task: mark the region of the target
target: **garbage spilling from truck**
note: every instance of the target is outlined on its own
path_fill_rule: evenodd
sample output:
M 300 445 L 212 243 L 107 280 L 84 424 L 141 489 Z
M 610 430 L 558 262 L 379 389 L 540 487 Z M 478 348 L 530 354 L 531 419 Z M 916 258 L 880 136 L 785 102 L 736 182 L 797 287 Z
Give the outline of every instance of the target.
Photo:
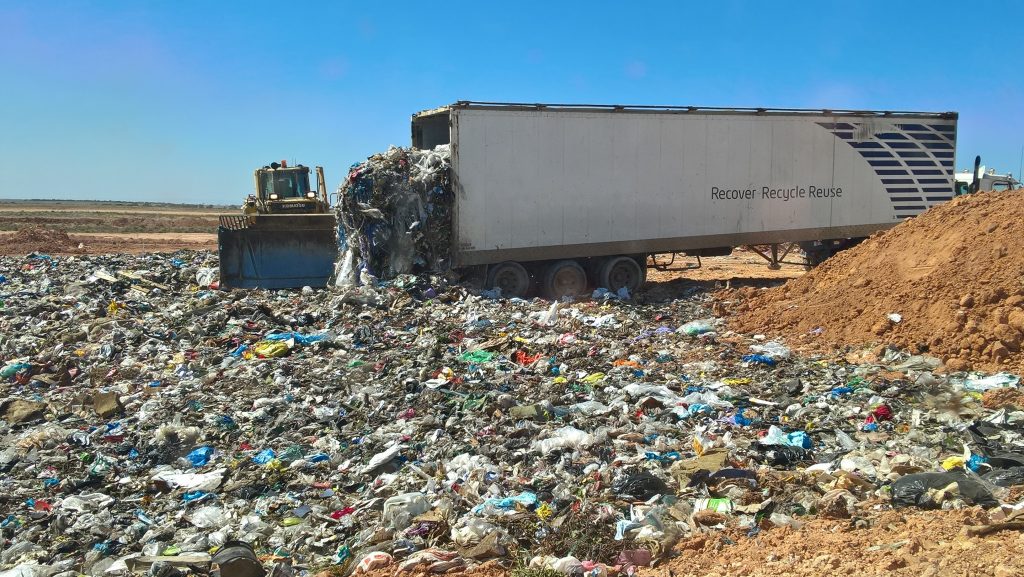
M 443 271 L 450 267 L 451 219 L 452 194 L 449 184 L 450 151 L 446 144 L 431 150 L 391 147 L 384 153 L 373 155 L 363 162 L 352 166 L 346 179 L 339 188 L 336 210 L 339 225 L 340 259 L 336 267 L 336 285 L 347 286 L 372 283 L 374 279 L 390 279 L 402 274 Z
M 992 371 L 1024 372 L 1024 221 L 1024 190 L 966 195 L 928 211 L 835 256 L 804 277 L 764 291 L 746 289 L 723 298 L 738 300 L 731 308 L 735 330 L 788 336 L 794 344 L 825 350 L 874 342 L 939 357 L 952 372 L 975 367 Z
M 941 359 L 884 348 L 869 361 L 804 356 L 782 341 L 732 332 L 711 314 L 712 296 L 695 286 L 660 301 L 604 299 L 575 302 L 488 298 L 429 275 L 401 275 L 374 284 L 314 291 L 217 291 L 217 261 L 210 253 L 179 253 L 136 256 L 0 257 L 0 576 L 23 577 L 209 574 L 215 568 L 221 577 L 336 575 L 379 569 L 438 573 L 494 564 L 513 570 L 604 577 L 677 560 L 702 543 L 744 544 L 824 522 L 843 525 L 854 540 L 865 531 L 883 532 L 884 511 L 962 510 L 995 533 L 1019 513 L 1024 482 L 1024 404 L 1019 374 L 940 372 Z M 399 151 L 355 180 L 391 178 L 377 170 L 414 159 Z M 372 273 L 389 265 L 369 254 Z

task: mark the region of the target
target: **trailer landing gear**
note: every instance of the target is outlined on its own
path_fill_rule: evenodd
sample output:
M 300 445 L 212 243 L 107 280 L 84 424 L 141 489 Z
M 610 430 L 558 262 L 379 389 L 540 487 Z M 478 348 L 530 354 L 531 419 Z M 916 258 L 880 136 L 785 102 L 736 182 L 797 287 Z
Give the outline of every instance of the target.
M 749 245 L 748 248 L 756 254 L 767 261 L 769 270 L 777 270 L 781 268 L 781 264 L 791 264 L 803 266 L 806 263 L 800 262 L 785 261 L 786 257 L 788 256 L 798 248 L 796 243 L 775 243 L 766 245 Z

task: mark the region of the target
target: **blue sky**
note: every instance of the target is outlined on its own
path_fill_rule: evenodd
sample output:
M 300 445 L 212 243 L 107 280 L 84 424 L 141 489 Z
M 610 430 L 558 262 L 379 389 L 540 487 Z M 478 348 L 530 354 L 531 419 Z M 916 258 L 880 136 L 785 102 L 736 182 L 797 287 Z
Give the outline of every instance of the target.
M 1019 35 L 1024 18 L 1024 2 L 872 2 L 471 2 L 285 2 L 229 1 L 53 2 L 0 0 L 0 163 L 0 198 L 131 199 L 158 201 L 238 204 L 250 190 L 253 168 L 280 158 L 324 166 L 332 191 L 353 163 L 392 144 L 409 145 L 409 114 L 459 100 L 923 110 L 960 112 L 957 168 L 968 166 L 979 153 L 987 165 L 1017 174 L 1024 142 L 1024 60 Z

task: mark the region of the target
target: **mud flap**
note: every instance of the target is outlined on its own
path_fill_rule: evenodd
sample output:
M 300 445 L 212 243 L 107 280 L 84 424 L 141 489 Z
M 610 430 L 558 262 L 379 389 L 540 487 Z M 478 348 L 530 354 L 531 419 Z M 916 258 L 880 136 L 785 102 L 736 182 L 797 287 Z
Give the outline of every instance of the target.
M 326 286 L 331 278 L 338 255 L 337 221 L 333 215 L 257 215 L 253 216 L 221 216 L 218 232 L 220 271 L 220 283 L 223 288 L 251 288 L 276 289 Z

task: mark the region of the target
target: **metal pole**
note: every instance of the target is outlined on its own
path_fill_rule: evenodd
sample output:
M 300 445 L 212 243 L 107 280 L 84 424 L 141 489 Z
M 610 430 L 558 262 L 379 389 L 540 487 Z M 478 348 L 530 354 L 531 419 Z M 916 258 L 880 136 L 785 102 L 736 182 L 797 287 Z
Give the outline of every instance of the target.
M 1021 147 L 1021 152 L 1018 173 L 1016 178 L 1019 183 L 1024 182 L 1020 179 L 1024 178 L 1024 162 L 1024 143 Z

